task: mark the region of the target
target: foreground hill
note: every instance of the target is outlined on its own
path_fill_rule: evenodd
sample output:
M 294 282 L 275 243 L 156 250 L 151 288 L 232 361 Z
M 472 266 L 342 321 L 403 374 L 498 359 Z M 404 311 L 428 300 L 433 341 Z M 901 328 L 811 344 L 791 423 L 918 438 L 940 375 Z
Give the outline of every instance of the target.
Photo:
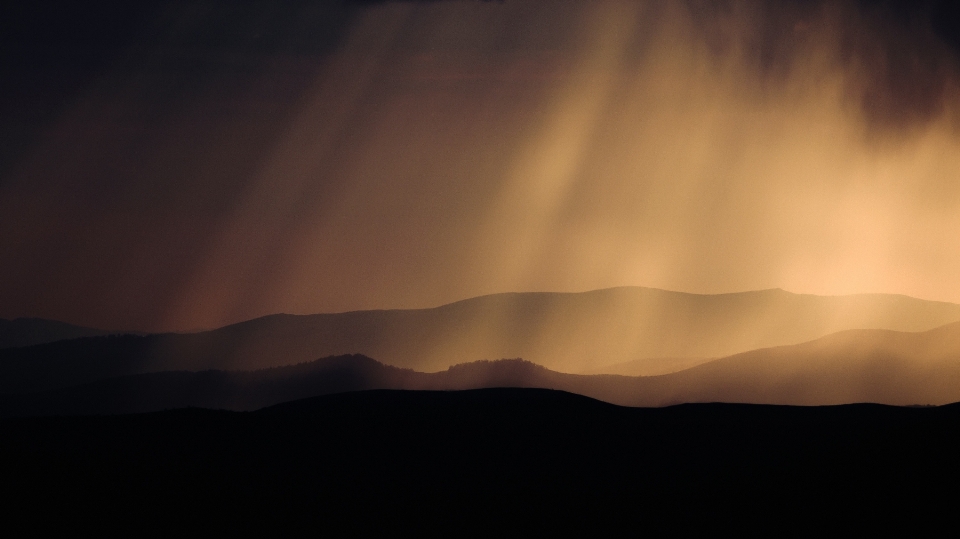
M 925 332 L 912 333 L 877 330 L 850 330 L 798 345 L 758 350 L 723 358 L 678 373 L 649 377 L 630 377 L 611 375 L 577 375 L 556 372 L 523 360 L 482 361 L 459 365 L 437 373 L 425 373 L 389 366 L 360 355 L 332 357 L 291 366 L 249 371 L 162 372 L 116 377 L 65 388 L 14 395 L 0 395 L 0 416 L 34 415 L 128 413 L 194 406 L 235 410 L 252 410 L 281 402 L 318 395 L 370 389 L 453 390 L 499 387 L 555 388 L 617 404 L 633 406 L 661 406 L 686 402 L 725 402 L 812 405 L 870 402 L 896 405 L 941 404 L 960 401 L 960 322 Z
M 917 408 L 858 405 L 810 408 L 706 404 L 653 409 L 624 408 L 557 391 L 503 389 L 460 392 L 359 392 L 302 400 L 250 413 L 217 412 L 197 409 L 128 416 L 0 420 L 0 492 L 6 501 L 4 528 L 13 534 L 117 528 L 126 535 L 169 535 L 185 528 L 200 532 L 288 535 L 293 531 L 360 534 L 408 528 L 441 532 L 577 530 L 579 536 L 607 528 L 673 533 L 692 526 L 711 532 L 730 528 L 776 535 L 803 529 L 866 530 L 902 523 L 923 536 L 922 526 L 952 518 L 960 472 L 960 407 Z
M 422 371 L 440 371 L 458 363 L 518 356 L 556 371 L 653 375 L 679 371 L 715 358 L 759 348 L 806 342 L 843 329 L 886 329 L 900 331 L 921 331 L 960 320 L 960 305 L 919 300 L 896 295 L 813 296 L 770 290 L 734 294 L 698 295 L 643 288 L 617 288 L 581 293 L 522 293 L 485 296 L 430 309 L 357 312 L 298 316 L 274 315 L 196 334 L 168 334 L 139 337 L 96 337 L 0 351 L 0 393 L 24 392 L 63 387 L 114 376 L 176 370 L 248 370 L 295 364 L 326 356 L 361 353 L 390 365 Z

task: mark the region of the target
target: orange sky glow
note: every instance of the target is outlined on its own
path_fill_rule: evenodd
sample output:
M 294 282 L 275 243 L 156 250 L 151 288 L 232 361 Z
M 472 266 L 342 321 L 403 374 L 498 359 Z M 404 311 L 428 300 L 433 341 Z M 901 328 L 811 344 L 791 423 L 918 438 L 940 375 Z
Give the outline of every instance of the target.
M 690 3 L 626 1 L 387 3 L 358 11 L 336 48 L 320 55 L 275 55 L 233 89 L 217 78 L 171 96 L 153 90 L 159 68 L 148 66 L 94 80 L 68 104 L 0 183 L 0 247 L 9 255 L 0 265 L 4 287 L 1 317 L 41 316 L 100 326 L 155 330 L 212 327 L 275 312 L 300 313 L 432 306 L 482 294 L 507 291 L 581 291 L 629 284 L 706 294 L 772 288 L 815 294 L 886 292 L 960 303 L 960 97 L 951 62 L 916 68 L 940 86 L 902 89 L 873 52 L 870 14 L 830 4 L 785 8 L 774 17 L 745 1 L 703 15 Z M 909 27 L 901 39 L 923 41 L 927 34 Z

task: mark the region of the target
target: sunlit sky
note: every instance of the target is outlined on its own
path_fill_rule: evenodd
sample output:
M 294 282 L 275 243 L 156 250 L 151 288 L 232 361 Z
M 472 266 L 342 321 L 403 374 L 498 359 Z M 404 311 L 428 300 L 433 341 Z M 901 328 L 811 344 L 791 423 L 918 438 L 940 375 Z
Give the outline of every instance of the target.
M 137 10 L 103 3 L 74 29 L 71 11 L 57 16 L 26 13 L 3 96 L 5 150 L 0 175 L 0 317 L 40 316 L 100 327 L 153 330 L 213 327 L 276 312 L 301 313 L 432 306 L 483 294 L 510 291 L 580 291 L 628 284 L 708 294 L 777 287 L 815 295 L 882 291 L 960 303 L 960 127 L 956 22 L 942 10 L 899 2 L 509 1 L 501 2 L 273 3 L 149 2 Z M 55 28 L 34 38 L 30 24 Z

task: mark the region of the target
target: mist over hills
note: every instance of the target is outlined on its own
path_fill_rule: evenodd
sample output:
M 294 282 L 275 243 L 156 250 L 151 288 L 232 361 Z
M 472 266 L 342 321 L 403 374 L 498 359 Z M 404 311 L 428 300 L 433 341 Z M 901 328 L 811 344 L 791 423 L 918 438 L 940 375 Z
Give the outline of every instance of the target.
M 750 351 L 695 367 L 668 377 L 662 377 L 658 389 L 663 395 L 663 404 L 684 400 L 813 405 L 871 402 L 899 405 L 922 404 L 943 404 L 960 401 L 960 322 L 923 332 L 912 333 L 883 330 L 848 330 L 803 344 Z M 683 399 L 691 388 L 696 388 L 696 399 Z
M 801 343 L 845 329 L 888 329 L 900 331 L 922 331 L 960 320 L 960 306 L 893 295 L 818 296 L 794 294 L 777 289 L 733 294 L 699 295 L 636 287 L 625 287 L 578 293 L 510 293 L 478 297 L 430 309 L 370 311 L 302 316 L 280 315 L 257 319 L 203 334 L 198 345 L 215 352 L 208 355 L 208 368 L 248 369 L 294 363 L 329 355 L 360 353 L 392 365 L 423 371 L 440 371 L 452 365 L 485 359 L 520 357 L 557 371 L 574 373 L 633 360 L 644 365 L 634 375 L 661 374 L 682 369 L 686 365 L 669 358 L 715 358 L 764 347 Z M 182 342 L 188 348 L 177 352 L 189 355 L 192 343 Z
M 268 316 L 205 332 L 138 336 L 97 336 L 0 351 L 0 393 L 25 393 L 70 386 L 111 377 L 164 371 L 251 370 L 295 364 L 335 355 L 362 354 L 389 365 L 426 372 L 435 372 L 478 360 L 520 357 L 554 371 L 598 374 L 657 375 L 680 371 L 710 360 L 760 348 L 800 343 L 848 329 L 883 329 L 899 331 L 922 331 L 960 320 L 960 305 L 922 300 L 896 295 L 870 294 L 832 297 L 796 294 L 777 289 L 730 294 L 700 295 L 636 287 L 625 287 L 578 293 L 512 293 L 483 296 L 429 309 L 360 311 L 334 314 Z
M 895 405 L 939 405 L 960 401 L 960 322 L 925 332 L 912 333 L 883 330 L 848 330 L 802 344 L 762 349 L 723 358 L 677 373 L 647 377 L 608 375 L 578 375 L 557 372 L 524 360 L 479 361 L 454 366 L 442 372 L 426 373 L 386 365 L 362 355 L 335 356 L 291 366 L 245 371 L 162 372 L 114 377 L 59 389 L 20 394 L 0 395 L 0 416 L 135 413 L 187 407 L 199 407 L 236 410 L 253 410 L 287 401 L 321 395 L 373 389 L 456 390 L 502 387 L 557 389 L 620 405 L 649 407 L 691 402 L 733 402 L 766 404 L 821 405 L 867 402 Z

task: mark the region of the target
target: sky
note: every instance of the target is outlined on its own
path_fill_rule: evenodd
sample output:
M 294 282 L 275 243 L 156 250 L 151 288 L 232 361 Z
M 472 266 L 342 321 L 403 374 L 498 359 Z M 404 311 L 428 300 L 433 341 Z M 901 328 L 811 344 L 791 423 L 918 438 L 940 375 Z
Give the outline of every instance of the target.
M 539 0 L 403 2 L 173 0 L 58 2 L 40 0 L 0 9 L 0 318 L 45 317 L 101 328 L 155 331 L 209 328 L 268 314 L 429 307 L 479 295 L 511 291 L 577 291 L 631 284 L 704 294 L 773 288 L 816 294 L 884 292 L 960 303 L 960 5 L 944 1 L 745 1 Z

